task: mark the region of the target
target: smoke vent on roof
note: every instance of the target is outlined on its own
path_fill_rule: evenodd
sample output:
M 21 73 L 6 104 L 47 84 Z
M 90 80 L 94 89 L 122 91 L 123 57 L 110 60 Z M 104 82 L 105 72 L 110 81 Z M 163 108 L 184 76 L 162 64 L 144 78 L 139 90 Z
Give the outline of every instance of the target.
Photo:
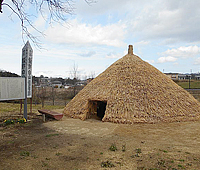
M 130 55 L 133 54 L 133 45 L 129 45 L 128 51 L 128 55 L 129 53 Z

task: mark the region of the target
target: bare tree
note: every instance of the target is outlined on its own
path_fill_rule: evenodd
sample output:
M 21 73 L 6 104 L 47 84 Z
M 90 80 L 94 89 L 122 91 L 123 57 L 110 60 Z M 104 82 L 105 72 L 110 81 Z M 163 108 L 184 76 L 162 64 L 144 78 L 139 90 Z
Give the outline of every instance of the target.
M 32 94 L 33 103 L 35 103 L 35 106 L 41 102 L 39 91 L 39 88 L 36 88 L 34 84 L 33 87 L 33 96 Z
M 54 106 L 55 102 L 55 93 L 54 86 L 52 86 L 52 103 Z
M 22 0 L 10 0 L 12 1 L 4 0 L 0 0 L 0 13 L 3 13 L 3 6 L 5 6 L 11 9 L 12 13 L 10 14 L 16 14 L 18 17 L 21 23 L 22 33 L 22 38 L 24 42 L 24 36 L 31 40 L 34 44 L 38 46 L 39 44 L 39 40 L 36 36 L 32 34 L 28 28 L 30 26 L 35 30 L 44 36 L 43 32 L 42 32 L 35 27 L 32 21 L 32 18 L 35 17 L 34 14 L 39 12 L 42 16 L 49 16 L 46 20 L 50 25 L 53 21 L 54 22 L 62 23 L 66 21 L 68 17 L 68 15 L 72 15 L 74 12 L 74 1 L 72 0 L 28 0 L 30 1 Z M 27 11 L 27 6 L 33 7 L 35 11 L 32 12 L 34 13 L 29 13 L 28 9 Z M 86 3 L 90 4 L 94 2 L 94 0 L 85 0 Z
M 94 79 L 95 77 L 95 71 L 91 71 L 90 76 L 90 78 Z
M 75 97 L 76 93 L 76 86 L 78 85 L 76 85 L 78 78 L 78 65 L 77 65 L 74 63 L 71 73 L 72 78 L 73 82 L 73 97 Z
M 42 109 L 44 107 L 45 101 L 46 100 L 49 98 L 50 98 L 51 93 L 49 92 L 46 86 L 42 86 L 40 90 L 39 91 L 39 96 L 41 100 L 42 105 Z

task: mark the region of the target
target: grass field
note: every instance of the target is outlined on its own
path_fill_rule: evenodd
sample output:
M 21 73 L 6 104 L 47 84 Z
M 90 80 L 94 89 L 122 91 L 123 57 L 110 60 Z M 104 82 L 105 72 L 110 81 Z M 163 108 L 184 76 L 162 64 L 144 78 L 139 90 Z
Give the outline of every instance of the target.
M 10 103 L 0 102 L 0 117 L 4 116 L 2 117 L 13 115 L 20 115 L 20 110 L 21 105 L 17 103 Z M 54 110 L 58 109 L 62 109 L 65 107 L 61 105 L 45 105 L 43 109 Z M 32 107 L 32 113 L 37 113 L 37 110 L 42 108 L 42 105 L 40 104 L 37 105 L 33 104 Z M 28 107 L 27 112 L 30 113 L 30 104 L 28 104 Z M 23 104 L 22 107 L 22 112 L 21 110 L 22 114 L 21 115 L 23 115 Z
M 200 89 L 200 81 L 197 81 L 191 80 L 190 84 L 190 88 L 193 89 Z M 185 89 L 189 89 L 189 81 L 180 81 L 176 82 L 178 85 Z

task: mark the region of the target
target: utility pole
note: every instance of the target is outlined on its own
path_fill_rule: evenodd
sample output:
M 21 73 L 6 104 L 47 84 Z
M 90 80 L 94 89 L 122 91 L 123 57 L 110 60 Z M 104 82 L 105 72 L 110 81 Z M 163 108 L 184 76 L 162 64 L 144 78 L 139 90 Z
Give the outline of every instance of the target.
M 189 88 L 190 90 L 191 81 L 192 73 L 192 69 L 190 69 L 191 74 L 189 76 Z
M 191 77 L 189 75 L 189 90 L 190 88 L 190 81 Z

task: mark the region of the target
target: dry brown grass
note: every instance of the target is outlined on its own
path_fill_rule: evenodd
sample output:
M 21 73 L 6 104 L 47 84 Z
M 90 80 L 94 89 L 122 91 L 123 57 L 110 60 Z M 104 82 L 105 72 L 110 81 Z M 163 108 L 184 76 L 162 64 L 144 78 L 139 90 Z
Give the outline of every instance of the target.
M 0 102 L 0 122 L 4 120 L 5 119 L 15 117 L 23 117 L 23 111 L 24 113 L 23 107 L 22 105 L 22 109 L 20 114 L 20 109 L 21 105 L 17 103 L 12 103 Z M 28 108 L 27 110 L 28 114 L 28 118 L 33 115 L 37 114 L 38 113 L 38 109 L 41 109 L 42 107 L 42 105 L 41 104 L 35 105 L 33 103 L 32 108 L 32 115 L 30 112 L 30 104 L 28 104 Z M 59 109 L 63 109 L 63 106 L 57 105 L 51 106 L 53 105 L 45 105 L 44 109 L 53 110 Z

